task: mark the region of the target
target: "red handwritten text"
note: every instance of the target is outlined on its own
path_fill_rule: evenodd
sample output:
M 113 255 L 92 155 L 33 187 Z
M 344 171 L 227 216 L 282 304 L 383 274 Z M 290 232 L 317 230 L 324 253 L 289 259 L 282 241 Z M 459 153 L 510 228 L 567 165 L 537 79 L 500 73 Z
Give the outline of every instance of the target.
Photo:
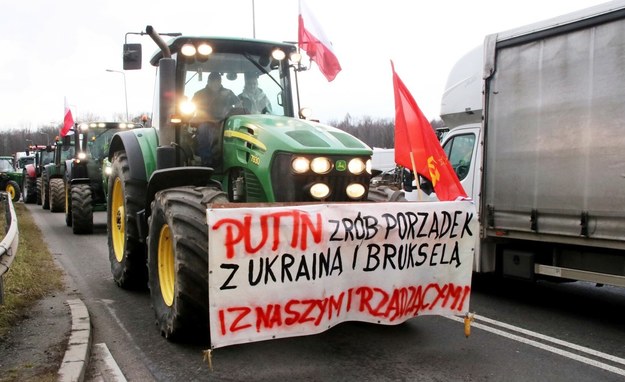
M 450 313 L 454 311 L 462 312 L 467 298 L 470 294 L 471 286 L 461 286 L 450 283 L 441 285 L 432 283 L 427 285 L 412 286 L 397 288 L 390 291 L 375 287 L 363 286 L 346 290 L 338 294 L 319 299 L 291 299 L 282 304 L 276 303 L 263 306 L 234 306 L 218 310 L 220 333 L 223 336 L 249 330 L 260 332 L 301 325 L 310 325 L 317 327 L 326 321 L 341 322 L 345 320 L 372 317 L 384 319 L 390 323 L 416 316 L 421 312 L 438 308 L 446 308 Z M 338 319 L 350 312 L 355 312 L 348 318 Z
M 271 250 L 275 251 L 280 246 L 281 230 L 288 228 L 288 232 L 281 232 L 288 237 L 290 234 L 290 246 L 297 249 L 306 250 L 308 246 L 309 234 L 315 243 L 320 243 L 322 239 L 322 217 L 318 212 L 315 217 L 311 217 L 306 211 L 292 210 L 265 214 L 259 217 L 260 237 L 257 243 L 252 243 L 252 237 L 258 237 L 258 226 L 252 223 L 252 215 L 245 215 L 242 219 L 226 218 L 218 221 L 213 225 L 212 230 L 218 230 L 223 226 L 226 230 L 224 244 L 226 248 L 226 255 L 228 259 L 234 258 L 236 245 L 243 243 L 245 253 L 250 254 L 257 253 L 271 241 Z

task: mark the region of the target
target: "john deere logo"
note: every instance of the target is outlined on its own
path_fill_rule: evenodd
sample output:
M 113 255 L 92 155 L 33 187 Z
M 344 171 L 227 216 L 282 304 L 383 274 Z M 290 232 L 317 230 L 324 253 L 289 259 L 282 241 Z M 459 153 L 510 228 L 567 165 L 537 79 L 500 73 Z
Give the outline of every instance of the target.
M 347 168 L 347 164 L 345 160 L 339 160 L 335 163 L 335 167 L 337 171 L 345 171 Z

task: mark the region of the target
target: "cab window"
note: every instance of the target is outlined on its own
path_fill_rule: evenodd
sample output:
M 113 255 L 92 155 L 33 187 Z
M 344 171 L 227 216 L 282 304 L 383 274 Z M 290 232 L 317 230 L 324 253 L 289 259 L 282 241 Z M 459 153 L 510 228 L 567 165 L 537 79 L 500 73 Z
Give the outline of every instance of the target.
M 454 170 L 461 181 L 468 175 L 471 164 L 471 159 L 473 155 L 474 145 L 476 139 L 475 134 L 462 134 L 464 135 L 459 135 L 452 138 L 446 142 L 443 148 Z

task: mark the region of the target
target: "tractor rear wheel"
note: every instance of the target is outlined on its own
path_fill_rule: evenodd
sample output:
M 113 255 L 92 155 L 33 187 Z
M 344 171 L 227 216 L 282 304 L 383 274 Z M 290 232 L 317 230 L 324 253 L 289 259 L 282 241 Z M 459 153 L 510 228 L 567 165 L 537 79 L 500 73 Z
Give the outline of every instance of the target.
M 152 304 L 156 315 L 156 323 L 162 335 L 169 340 L 193 339 L 203 341 L 209 339 L 208 304 L 208 230 L 206 218 L 207 204 L 228 203 L 227 195 L 219 189 L 207 187 L 195 187 L 189 186 L 169 189 L 158 192 L 152 204 L 152 213 L 149 219 L 148 258 L 149 286 Z
M 74 234 L 89 234 L 93 233 L 93 208 L 92 191 L 90 185 L 86 184 L 78 184 L 71 187 L 71 217 L 73 224 L 72 228 Z
M 145 197 L 145 185 L 131 179 L 129 163 L 125 151 L 115 152 L 111 165 L 112 172 L 109 178 L 107 208 L 107 229 L 109 253 L 109 258 L 114 281 L 119 286 L 126 289 L 137 288 L 145 288 L 147 280 L 146 252 L 144 244 L 140 242 L 137 218 L 137 212 L 143 209 Z
M 10 196 L 12 201 L 16 202 L 20 199 L 21 193 L 18 183 L 12 180 L 10 180 L 6 183 L 5 190 L 9 195 Z
M 25 203 L 32 204 L 36 202 L 36 196 L 37 198 L 36 190 L 37 186 L 36 182 L 36 178 L 32 178 L 27 176 L 25 176 L 23 194 L 23 199 Z
M 52 178 L 49 183 L 50 187 L 50 200 L 49 200 L 51 212 L 60 212 L 64 211 L 65 207 L 64 203 L 65 199 L 64 183 L 62 178 Z

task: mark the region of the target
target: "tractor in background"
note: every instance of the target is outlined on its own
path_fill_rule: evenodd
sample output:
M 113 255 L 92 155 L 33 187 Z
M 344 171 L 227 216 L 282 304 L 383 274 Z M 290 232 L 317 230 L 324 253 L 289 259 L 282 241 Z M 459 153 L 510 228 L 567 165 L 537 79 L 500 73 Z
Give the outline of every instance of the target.
M 41 195 L 42 181 L 41 176 L 43 169 L 43 167 L 53 161 L 54 157 L 54 152 L 51 146 L 41 145 L 29 146 L 26 152 L 34 157 L 33 163 L 25 164 L 23 171 L 23 199 L 25 203 L 35 203 L 41 206 L 42 202 L 42 193 Z
M 74 156 L 66 161 L 64 178 L 65 202 L 65 217 L 66 225 L 72 228 L 73 234 L 88 234 L 93 232 L 93 211 L 106 211 L 106 181 L 108 175 L 104 173 L 110 168 L 105 164 L 111 139 L 118 132 L 140 126 L 136 124 L 123 122 L 91 122 L 89 123 L 82 123 L 78 125 L 74 135 L 78 137 L 74 142 Z
M 65 209 L 65 187 L 63 178 L 65 173 L 66 161 L 74 156 L 74 138 L 75 134 L 69 134 L 60 139 L 56 139 L 53 148 L 53 158 L 51 162 L 45 165 L 42 171 L 41 181 L 42 209 L 48 209 L 52 212 L 63 212 Z
M 13 156 L 0 156 L 0 190 L 5 191 L 9 194 L 13 202 L 17 202 L 21 196 L 21 192 L 20 185 L 22 182 L 22 173 L 16 170 L 13 164 L 14 160 Z

